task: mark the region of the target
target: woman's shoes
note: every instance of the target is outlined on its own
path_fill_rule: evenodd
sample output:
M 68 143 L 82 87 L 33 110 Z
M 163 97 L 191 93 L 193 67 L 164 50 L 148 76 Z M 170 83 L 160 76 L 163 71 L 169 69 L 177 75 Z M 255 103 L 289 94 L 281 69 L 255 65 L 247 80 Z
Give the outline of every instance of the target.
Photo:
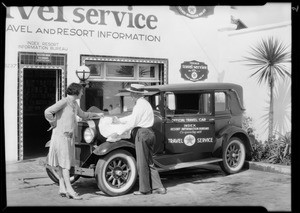
M 78 200 L 82 200 L 83 198 L 76 193 L 72 194 L 71 194 L 67 192 L 66 195 L 67 198 L 70 199 Z
M 63 192 L 59 191 L 58 195 L 62 197 L 67 197 L 69 199 L 79 200 L 84 199 L 82 197 L 78 195 L 79 194 L 75 192 L 74 194 L 69 193 L 67 192 Z
M 60 195 L 58 196 L 65 197 L 66 197 L 66 193 L 61 192 L 57 193 Z

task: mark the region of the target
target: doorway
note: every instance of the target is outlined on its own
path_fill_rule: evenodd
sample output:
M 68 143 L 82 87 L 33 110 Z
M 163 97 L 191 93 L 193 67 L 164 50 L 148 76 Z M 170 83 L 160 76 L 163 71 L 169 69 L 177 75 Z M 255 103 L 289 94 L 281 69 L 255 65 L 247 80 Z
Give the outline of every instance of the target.
M 46 156 L 48 151 L 45 145 L 51 138 L 51 131 L 46 131 L 49 127 L 49 123 L 44 116 L 44 110 L 49 106 L 53 104 L 57 101 L 59 96 L 58 91 L 59 86 L 58 83 L 61 78 L 61 69 L 47 69 L 27 68 L 23 68 L 24 76 L 23 99 L 23 159 Z

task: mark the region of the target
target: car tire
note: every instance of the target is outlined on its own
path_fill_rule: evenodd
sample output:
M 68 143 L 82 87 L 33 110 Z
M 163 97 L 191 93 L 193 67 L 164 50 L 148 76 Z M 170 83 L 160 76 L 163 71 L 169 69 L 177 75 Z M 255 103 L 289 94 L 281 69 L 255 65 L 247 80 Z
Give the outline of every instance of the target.
M 59 183 L 59 178 L 58 174 L 55 169 L 50 167 L 46 167 L 46 171 L 49 177 L 54 183 L 58 185 Z M 70 173 L 70 183 L 72 184 L 76 182 L 80 177 L 79 175 L 71 175 Z M 47 155 L 46 162 L 48 162 L 48 157 Z
M 223 147 L 222 154 L 223 161 L 220 164 L 222 170 L 227 174 L 232 174 L 240 172 L 244 165 L 245 161 L 246 151 L 245 146 L 242 141 L 238 138 L 234 137 L 224 143 Z
M 136 181 L 137 177 L 137 173 L 136 162 L 132 154 L 125 150 L 115 150 L 104 157 L 99 159 L 97 163 L 95 172 L 95 176 L 99 189 L 106 194 L 112 196 L 119 196 L 127 193 L 134 185 Z

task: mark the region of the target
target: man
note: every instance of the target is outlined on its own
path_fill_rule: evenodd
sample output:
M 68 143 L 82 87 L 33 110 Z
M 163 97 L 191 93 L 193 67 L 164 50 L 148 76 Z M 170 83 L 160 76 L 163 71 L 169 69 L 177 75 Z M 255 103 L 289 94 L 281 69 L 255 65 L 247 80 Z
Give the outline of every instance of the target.
M 144 85 L 138 84 L 132 84 L 128 90 L 135 103 L 133 110 L 131 115 L 119 119 L 114 116 L 113 123 L 118 123 L 123 124 L 112 137 L 117 137 L 125 132 L 139 126 L 135 138 L 135 144 L 137 160 L 137 166 L 139 177 L 139 191 L 135 191 L 133 195 L 145 195 L 153 193 L 160 194 L 166 194 L 167 190 L 163 186 L 159 174 L 154 165 L 152 157 L 153 153 L 153 148 L 156 140 L 154 132 L 151 128 L 154 122 L 154 115 L 153 110 L 149 102 L 144 98 L 144 94 L 148 92 L 144 89 Z

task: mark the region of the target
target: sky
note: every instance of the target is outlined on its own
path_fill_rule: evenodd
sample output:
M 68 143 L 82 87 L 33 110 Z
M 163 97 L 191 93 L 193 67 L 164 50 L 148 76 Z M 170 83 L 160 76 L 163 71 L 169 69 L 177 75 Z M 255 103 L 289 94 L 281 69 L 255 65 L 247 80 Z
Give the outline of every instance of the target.
M 270 24 L 274 24 L 280 22 L 291 21 L 291 14 L 292 10 L 291 7 L 291 3 L 285 2 L 280 3 L 275 2 L 277 3 L 266 3 L 265 5 L 261 6 L 235 6 L 236 10 L 234 10 L 234 16 L 235 18 L 239 18 L 248 28 L 263 25 Z

